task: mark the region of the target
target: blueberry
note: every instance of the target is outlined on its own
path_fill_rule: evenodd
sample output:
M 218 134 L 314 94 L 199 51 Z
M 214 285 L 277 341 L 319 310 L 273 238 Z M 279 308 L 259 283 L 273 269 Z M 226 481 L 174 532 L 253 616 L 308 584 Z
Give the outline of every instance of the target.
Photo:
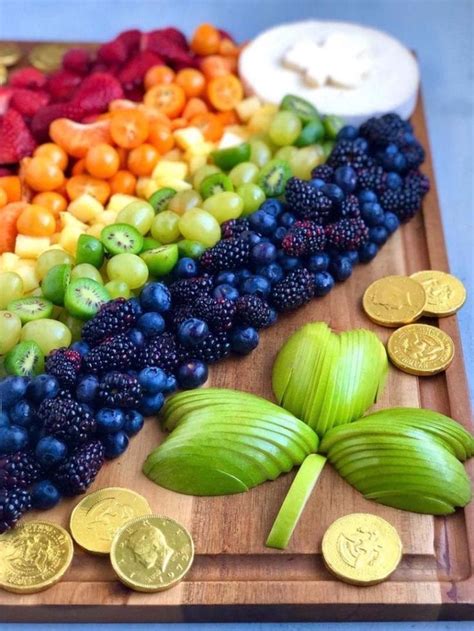
M 378 225 L 382 223 L 384 218 L 384 213 L 383 209 L 379 203 L 373 202 L 367 202 L 362 205 L 361 215 L 365 223 L 369 226 L 374 226 Z
M 354 147 L 356 151 L 360 151 L 364 153 L 367 153 L 369 146 L 367 141 L 363 138 L 357 138 L 354 142 Z
M 414 144 L 417 142 L 416 138 L 412 132 L 408 131 L 404 132 L 402 136 L 403 144 Z
M 143 333 L 140 329 L 136 328 L 133 328 L 128 331 L 127 336 L 132 342 L 135 346 L 140 347 L 145 343 L 145 337 Z
M 258 232 L 264 235 L 271 235 L 274 231 L 276 227 L 277 223 L 276 218 L 272 215 L 268 213 L 263 210 L 259 210 L 249 215 L 248 220 L 251 227 Z
M 313 254 L 308 257 L 306 267 L 312 272 L 317 272 L 326 271 L 328 267 L 329 263 L 329 257 L 327 253 L 323 252 L 318 252 Z
M 252 247 L 251 253 L 251 259 L 254 264 L 259 265 L 264 265 L 273 262 L 276 258 L 276 247 L 271 243 L 262 242 Z
M 241 233 L 241 238 L 247 241 L 251 247 L 261 242 L 262 242 L 263 238 L 261 235 L 256 232 L 250 230 L 246 230 Z
M 322 297 L 328 294 L 334 286 L 335 282 L 333 277 L 330 273 L 326 271 L 314 273 L 314 295 L 317 297 Z
M 237 300 L 240 295 L 238 290 L 233 286 L 229 284 L 220 284 L 215 287 L 212 292 L 213 297 L 219 300 L 225 300 L 225 299 L 234 301 Z
M 283 279 L 284 273 L 281 266 L 275 262 L 271 263 L 258 268 L 257 271 L 258 275 L 262 276 L 266 278 L 273 284 Z
M 66 444 L 60 440 L 52 436 L 45 436 L 38 441 L 35 450 L 35 455 L 39 463 L 45 468 L 49 468 L 55 466 L 66 458 L 68 450 Z
M 161 392 L 166 388 L 167 376 L 165 372 L 159 367 L 152 366 L 144 368 L 138 373 L 138 381 L 144 392 L 148 394 L 155 394 Z
M 350 250 L 344 253 L 350 261 L 353 266 L 357 264 L 359 261 L 359 255 L 357 251 L 355 250 Z
M 359 249 L 359 260 L 364 263 L 371 261 L 377 254 L 380 248 L 374 243 L 370 241 L 363 245 Z
M 242 283 L 242 293 L 256 295 L 264 299 L 269 293 L 271 289 L 271 285 L 269 281 L 266 277 L 258 275 L 254 275 L 247 279 Z
M 142 428 L 144 424 L 144 418 L 142 414 L 135 410 L 131 410 L 125 413 L 125 422 L 123 428 L 127 436 L 131 437 L 139 433 Z
M 102 442 L 104 446 L 104 454 L 106 459 L 113 459 L 118 457 L 125 452 L 127 448 L 129 443 L 129 439 L 127 435 L 124 431 L 119 431 L 114 433 L 110 433 L 103 437 Z
M 293 257 L 287 254 L 282 250 L 278 257 L 278 261 L 283 270 L 286 272 L 292 271 L 301 267 L 301 260 L 297 257 Z
M 86 375 L 79 380 L 76 387 L 76 397 L 79 402 L 88 404 L 90 403 L 94 403 L 98 392 L 99 386 L 99 378 L 94 375 Z
M 200 386 L 207 381 L 208 375 L 208 368 L 206 364 L 198 360 L 192 360 L 179 366 L 176 374 L 179 385 L 182 389 L 192 389 Z
M 49 480 L 42 480 L 37 482 L 32 486 L 31 493 L 31 497 L 32 507 L 39 510 L 47 510 L 52 508 L 61 500 L 61 494 L 55 485 Z
M 141 400 L 139 408 L 140 413 L 145 416 L 149 416 L 157 414 L 160 410 L 163 405 L 164 401 L 164 397 L 163 393 L 159 392 L 155 394 L 144 395 Z
M 10 424 L 10 420 L 8 414 L 4 411 L 0 411 L 0 428 L 4 427 L 8 427 Z
M 245 268 L 243 268 L 237 272 L 237 281 L 240 286 L 246 279 L 251 277 L 253 273 L 249 270 Z
M 357 175 L 355 170 L 349 165 L 345 165 L 337 168 L 334 174 L 334 181 L 344 192 L 349 193 L 353 192 L 356 188 L 357 184 Z
M 237 282 L 237 273 L 230 271 L 222 271 L 217 274 L 215 278 L 215 284 L 218 285 L 224 284 L 231 285 L 235 285 Z
M 88 353 L 90 349 L 89 345 L 85 342 L 81 340 L 75 342 L 70 346 L 71 350 L 75 350 L 77 352 L 83 357 Z
M 297 220 L 295 216 L 290 212 L 286 211 L 279 217 L 279 221 L 280 225 L 286 228 L 290 228 L 295 222 Z
M 352 272 L 352 264 L 350 260 L 347 256 L 340 255 L 330 262 L 329 268 L 330 272 L 336 281 L 340 282 L 344 281 L 351 276 Z
M 373 242 L 379 246 L 382 246 L 387 241 L 389 234 L 387 230 L 384 226 L 376 226 L 369 229 L 369 239 Z
M 272 308 L 270 308 L 270 310 L 268 320 L 268 326 L 272 326 L 277 320 L 278 318 L 278 314 L 276 310 Z
M 10 420 L 13 425 L 17 425 L 28 429 L 33 422 L 35 416 L 35 412 L 33 406 L 26 400 L 22 399 L 15 404 L 9 411 Z
M 105 434 L 112 432 L 116 432 L 123 427 L 125 420 L 124 414 L 121 409 L 111 408 L 102 408 L 97 413 L 95 417 L 97 426 L 98 433 Z
M 55 376 L 47 374 L 41 374 L 41 375 L 34 377 L 28 385 L 26 393 L 27 398 L 35 403 L 40 403 L 47 398 L 54 398 L 59 391 L 59 384 Z
M 393 190 L 397 189 L 401 187 L 403 183 L 403 181 L 401 177 L 398 173 L 392 172 L 390 172 L 386 174 L 386 178 L 385 180 L 387 187 Z
M 397 216 L 394 213 L 386 211 L 384 216 L 383 225 L 387 230 L 389 234 L 393 233 L 397 230 L 400 225 L 400 222 Z
M 261 205 L 259 210 L 263 211 L 275 217 L 281 214 L 284 208 L 283 203 L 276 199 L 268 199 Z
M 14 425 L 10 425 L 9 427 L 0 427 L 0 454 L 6 454 L 13 453 L 22 449 L 28 444 L 28 433 L 26 429 L 22 427 Z
M 398 146 L 393 143 L 389 143 L 385 148 L 384 152 L 386 156 L 394 157 L 399 151 Z
M 272 239 L 274 243 L 280 245 L 283 239 L 286 235 L 287 234 L 287 230 L 288 229 L 283 226 L 278 226 L 275 230 Z
M 194 277 L 198 274 L 198 265 L 195 260 L 189 257 L 182 257 L 177 263 L 173 271 L 178 278 L 182 279 Z
M 246 355 L 256 348 L 259 342 L 259 335 L 257 330 L 252 327 L 242 327 L 238 326 L 231 332 L 230 339 L 232 351 L 240 355 Z
M 202 342 L 209 333 L 209 329 L 206 322 L 197 318 L 190 318 L 179 324 L 177 335 L 179 342 L 185 346 L 194 346 Z
M 25 377 L 15 376 L 8 376 L 0 381 L 0 401 L 3 407 L 7 409 L 13 406 L 17 402 L 22 399 L 26 392 L 28 381 Z
M 143 313 L 142 304 L 141 306 L 140 300 L 136 297 L 134 297 L 128 300 L 129 304 L 132 305 L 134 313 L 137 318 L 141 316 Z
M 358 198 L 361 203 L 372 202 L 377 202 L 377 196 L 374 191 L 366 189 L 364 189 L 358 194 Z
M 140 316 L 137 322 L 137 328 L 142 332 L 145 337 L 152 337 L 161 334 L 165 329 L 165 322 L 163 316 L 159 313 L 152 311 L 150 311 Z
M 326 183 L 321 189 L 324 194 L 332 201 L 337 204 L 341 203 L 344 200 L 345 194 L 342 188 L 336 184 Z
M 140 304 L 144 311 L 152 311 L 165 312 L 169 310 L 171 306 L 171 297 L 168 288 L 163 283 L 157 282 L 151 282 L 146 284 L 140 295 Z
M 354 140 L 357 138 L 358 134 L 358 130 L 356 127 L 349 125 L 345 125 L 347 126 L 342 127 L 338 133 L 336 139 L 339 140 Z
M 165 388 L 163 391 L 164 394 L 167 395 L 177 390 L 177 381 L 175 376 L 173 375 L 168 375 Z
M 325 186 L 326 182 L 320 178 L 313 178 L 309 180 L 309 182 L 312 186 L 318 190 L 323 188 Z

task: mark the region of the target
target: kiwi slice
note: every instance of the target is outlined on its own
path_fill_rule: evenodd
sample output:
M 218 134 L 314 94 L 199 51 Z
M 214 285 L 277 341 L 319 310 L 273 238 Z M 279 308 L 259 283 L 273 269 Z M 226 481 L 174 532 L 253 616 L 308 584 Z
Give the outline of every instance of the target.
M 78 238 L 76 253 L 76 264 L 89 263 L 98 269 L 102 266 L 104 258 L 104 246 L 100 240 L 90 235 L 83 234 Z
M 232 182 L 228 176 L 222 173 L 215 173 L 205 177 L 200 186 L 200 192 L 203 198 L 207 198 L 217 193 L 227 191 L 233 191 L 234 189 Z
M 104 286 L 93 280 L 88 278 L 81 278 L 71 281 L 66 290 L 64 301 L 64 305 L 70 314 L 80 319 L 85 320 L 92 318 L 98 311 L 101 305 L 110 300 L 110 295 L 108 291 Z
M 308 123 L 311 119 L 318 118 L 318 113 L 315 107 L 307 101 L 297 96 L 289 94 L 284 97 L 280 105 L 280 110 L 291 111 L 297 115 L 303 123 Z
M 43 372 L 44 368 L 44 355 L 39 346 L 35 341 L 23 341 L 14 346 L 5 356 L 4 365 L 6 372 L 11 375 L 28 376 L 34 376 Z
M 31 321 L 51 317 L 53 310 L 53 305 L 51 301 L 41 297 L 35 296 L 31 296 L 11 301 L 7 306 L 7 310 L 13 312 L 18 315 L 22 323 L 23 324 Z
M 101 241 L 109 253 L 113 254 L 130 253 L 137 254 L 142 250 L 143 244 L 143 237 L 134 227 L 127 224 L 117 223 L 105 227 L 101 232 Z
M 173 269 L 177 262 L 179 257 L 178 248 L 177 244 L 168 244 L 163 246 L 145 251 L 140 256 L 145 262 L 152 276 L 163 276 L 169 273 Z
M 41 284 L 42 292 L 45 298 L 51 301 L 55 305 L 63 306 L 64 302 L 64 296 L 71 279 L 71 274 L 72 266 L 69 264 L 59 264 L 49 269 Z
M 148 200 L 148 202 L 154 209 L 157 214 L 167 209 L 170 201 L 176 194 L 177 192 L 176 190 L 170 187 L 165 187 L 156 191 L 152 194 Z
M 268 197 L 276 197 L 282 195 L 284 192 L 287 181 L 293 175 L 290 166 L 286 161 L 278 159 L 272 159 L 260 171 L 257 183 L 263 190 L 267 198 Z
M 223 170 L 228 171 L 238 164 L 249 160 L 251 152 L 251 148 L 249 143 L 243 143 L 238 145 L 215 151 L 211 153 L 212 158 L 215 164 Z
M 160 247 L 162 244 L 158 241 L 155 239 L 151 237 L 144 237 L 142 250 L 141 251 L 142 253 L 148 250 L 154 249 Z

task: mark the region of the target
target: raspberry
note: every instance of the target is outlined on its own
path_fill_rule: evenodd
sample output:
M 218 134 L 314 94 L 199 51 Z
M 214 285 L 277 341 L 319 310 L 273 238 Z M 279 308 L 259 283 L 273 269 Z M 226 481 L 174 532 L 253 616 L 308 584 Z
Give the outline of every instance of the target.
M 35 91 L 28 89 L 16 88 L 13 92 L 10 102 L 10 106 L 17 110 L 21 114 L 26 117 L 32 117 L 40 107 L 45 106 L 49 101 L 49 95 L 45 92 Z
M 84 324 L 82 331 L 82 338 L 89 344 L 93 346 L 101 342 L 106 338 L 116 334 L 128 331 L 136 322 L 137 318 L 136 309 L 134 302 L 121 298 L 102 304 L 98 313 L 90 320 Z
M 63 56 L 62 61 L 62 65 L 64 69 L 81 76 L 87 75 L 89 69 L 90 57 L 89 52 L 82 48 L 70 48 Z
M 203 295 L 208 295 L 213 286 L 212 277 L 205 275 L 203 276 L 188 279 L 184 279 L 173 282 L 169 287 L 173 304 L 182 305 L 193 305 L 198 296 Z
M 306 256 L 324 250 L 326 240 L 325 231 L 323 227 L 313 221 L 307 220 L 305 221 L 296 221 L 290 228 L 282 241 L 282 247 L 285 252 L 292 256 Z
M 0 534 L 5 532 L 14 526 L 24 513 L 28 511 L 31 507 L 31 499 L 30 495 L 27 491 L 19 489 L 14 490 L 0 490 Z
M 106 374 L 100 382 L 98 393 L 98 398 L 104 406 L 125 408 L 129 409 L 137 406 L 140 400 L 142 392 L 139 384 L 137 378 L 126 373 L 122 373 L 114 371 Z
M 0 87 L 0 116 L 3 116 L 8 109 L 12 97 L 14 92 L 13 88 L 7 87 Z M 7 173 L 10 174 L 12 173 Z
M 133 367 L 135 363 L 137 354 L 137 346 L 123 333 L 113 337 L 107 338 L 94 348 L 89 351 L 84 358 L 84 366 L 89 372 L 96 373 L 100 373 L 115 370 L 128 369 Z
M 201 255 L 200 262 L 203 269 L 213 272 L 219 271 L 225 269 L 230 270 L 244 266 L 247 262 L 249 258 L 250 246 L 248 242 L 235 237 L 221 241 Z
M 141 352 L 139 362 L 141 367 L 149 367 L 154 366 L 159 367 L 168 372 L 173 371 L 177 366 L 179 359 L 179 348 L 175 338 L 171 333 L 165 333 L 151 339 L 143 348 Z
M 43 422 L 43 429 L 45 433 L 52 435 L 72 446 L 85 442 L 94 434 L 96 426 L 95 420 L 88 410 L 75 400 L 61 397 L 56 397 L 52 399 L 45 399 L 40 405 L 38 409 L 38 416 Z
M 118 36 L 118 39 L 125 44 L 127 51 L 130 56 L 137 52 L 140 47 L 142 35 L 142 32 L 138 29 L 130 29 L 120 33 Z
M 276 309 L 281 312 L 295 309 L 310 301 L 314 294 L 314 283 L 312 275 L 306 268 L 301 268 L 291 272 L 283 279 L 274 285 L 271 294 L 271 300 Z
M 193 308 L 193 310 L 197 317 L 205 320 L 213 331 L 222 331 L 229 330 L 232 326 L 236 308 L 235 303 L 231 300 L 223 299 L 223 300 L 207 297 L 198 298 Z
M 45 366 L 46 372 L 56 377 L 62 387 L 73 386 L 81 369 L 82 358 L 79 352 L 66 348 L 60 348 L 53 351 L 47 357 Z
M 75 91 L 81 83 L 82 79 L 80 75 L 64 69 L 61 69 L 50 75 L 48 79 L 48 90 L 51 95 L 53 101 L 70 101 Z
M 254 295 L 246 295 L 238 298 L 236 302 L 236 309 L 237 319 L 241 324 L 259 329 L 269 326 L 272 321 L 272 311 L 268 304 L 261 297 Z
M 237 237 L 241 235 L 244 231 L 249 230 L 250 225 L 247 219 L 232 219 L 227 221 L 226 221 L 221 225 L 222 235 L 222 239 L 227 239 L 233 237 Z
M 359 218 L 343 218 L 337 222 L 326 226 L 326 235 L 328 245 L 340 251 L 351 250 L 355 250 L 368 241 L 369 231 L 363 220 Z
M 122 68 L 118 74 L 118 78 L 124 89 L 129 90 L 135 87 L 141 87 L 146 72 L 153 66 L 163 64 L 163 60 L 161 56 L 152 52 L 145 50 L 136 55 Z
M 123 98 L 123 92 L 122 87 L 117 79 L 109 73 L 96 73 L 84 79 L 81 85 L 74 96 L 73 102 L 77 105 L 84 111 L 88 113 L 100 113 L 106 111 L 109 103 L 114 100 Z
M 210 333 L 202 342 L 195 346 L 193 348 L 191 352 L 193 359 L 198 359 L 208 363 L 214 363 L 226 357 L 230 354 L 231 346 L 226 332 L 218 332 L 214 333 Z
M 122 65 L 127 60 L 128 52 L 125 41 L 119 37 L 118 37 L 100 46 L 97 51 L 97 59 L 109 66 L 117 64 Z
M 286 200 L 295 214 L 306 219 L 311 219 L 321 224 L 328 216 L 332 209 L 332 201 L 319 190 L 318 190 L 309 182 L 295 177 L 293 177 L 288 180 L 285 191 Z
M 32 120 L 31 125 L 31 132 L 38 142 L 44 142 L 48 140 L 49 136 L 49 126 L 56 118 L 68 118 L 74 121 L 80 121 L 85 117 L 85 112 L 78 105 L 71 103 L 55 103 L 39 108 Z
M 34 453 L 30 451 L 20 451 L 10 455 L 0 456 L 0 489 L 15 489 L 28 487 L 40 477 L 41 473 L 41 469 L 35 459 Z
M 104 446 L 100 440 L 93 440 L 75 449 L 77 450 L 63 463 L 59 465 L 53 479 L 64 495 L 69 496 L 80 494 L 85 492 L 92 483 L 104 462 Z
M 188 46 L 186 38 L 182 32 L 172 27 L 154 30 L 144 34 L 142 38 L 142 49 L 149 50 L 159 53 L 160 47 L 172 43 L 186 51 L 188 50 Z
M 175 29 L 160 29 L 149 33 L 144 36 L 143 47 L 146 51 L 149 51 L 158 55 L 163 59 L 166 64 L 171 66 L 176 69 L 184 67 L 196 67 L 197 61 L 188 51 L 187 45 L 183 45 L 183 43 L 177 35 Z
M 0 149 L 0 164 L 7 164 L 16 163 L 22 158 L 32 154 L 36 144 L 20 113 L 13 109 L 9 109 L 1 119 L 0 128 L 0 136 L 1 140 Z
M 9 82 L 10 86 L 15 88 L 38 89 L 43 89 L 46 85 L 48 78 L 46 74 L 33 67 L 24 67 L 26 68 L 21 68 L 11 73 L 9 77 Z

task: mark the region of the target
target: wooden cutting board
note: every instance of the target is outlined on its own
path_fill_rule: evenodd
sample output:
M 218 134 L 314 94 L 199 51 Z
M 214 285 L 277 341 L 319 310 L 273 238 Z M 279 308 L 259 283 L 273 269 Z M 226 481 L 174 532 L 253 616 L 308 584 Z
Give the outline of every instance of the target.
M 157 487 L 140 472 L 144 460 L 151 448 L 159 443 L 163 436 L 156 421 L 150 419 L 122 457 L 104 466 L 91 490 L 109 486 L 125 486 L 145 495 L 154 511 L 177 519 L 190 530 L 195 541 L 196 555 L 193 567 L 183 582 L 169 591 L 143 595 L 129 590 L 116 580 L 108 558 L 89 555 L 76 545 L 73 564 L 61 582 L 45 592 L 22 596 L 0 591 L 0 620 L 48 622 L 75 621 L 156 622 L 160 621 L 317 620 L 474 619 L 474 503 L 447 518 L 435 518 L 380 506 L 366 500 L 327 465 L 285 552 L 266 548 L 263 543 L 294 476 L 294 472 L 240 495 L 211 498 L 192 498 Z M 361 308 L 361 297 L 366 287 L 375 279 L 390 274 L 407 274 L 430 268 L 448 271 L 448 265 L 423 108 L 420 98 L 413 120 L 416 133 L 428 152 L 424 170 L 431 178 L 432 188 L 425 200 L 423 212 L 393 235 L 373 262 L 356 267 L 353 276 L 326 296 L 283 318 L 271 329 L 262 333 L 259 348 L 247 358 L 228 360 L 212 367 L 208 385 L 240 389 L 273 399 L 270 381 L 272 362 L 284 339 L 306 322 L 322 320 L 338 331 L 358 327 L 370 328 L 385 342 L 391 331 L 368 321 Z M 340 583 L 325 569 L 321 556 L 321 541 L 324 531 L 336 518 L 355 511 L 376 513 L 391 522 L 401 535 L 405 554 L 399 567 L 386 583 L 363 588 Z M 425 379 L 407 375 L 391 367 L 387 387 L 376 408 L 399 406 L 428 407 L 451 416 L 473 430 L 458 322 L 455 316 L 439 320 L 439 327 L 451 335 L 456 345 L 456 357 L 446 373 Z M 51 511 L 28 516 L 46 518 L 67 527 L 70 513 L 78 499 L 70 499 Z M 466 465 L 473 479 L 474 465 L 472 461 Z

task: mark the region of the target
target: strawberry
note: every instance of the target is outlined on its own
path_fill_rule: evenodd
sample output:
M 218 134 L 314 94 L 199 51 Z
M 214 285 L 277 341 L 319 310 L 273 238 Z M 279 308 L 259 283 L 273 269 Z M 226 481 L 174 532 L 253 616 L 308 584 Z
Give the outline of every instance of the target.
M 131 30 L 124 31 L 118 35 L 117 39 L 124 43 L 127 50 L 128 56 L 130 56 L 138 52 L 142 35 L 141 31 L 137 29 L 129 29 Z
M 12 202 L 0 209 L 0 224 L 2 228 L 0 232 L 0 254 L 6 252 L 13 252 L 15 247 L 15 243 L 17 232 L 16 224 L 19 216 L 26 206 L 26 202 Z
M 148 69 L 155 65 L 161 65 L 164 63 L 161 57 L 153 52 L 149 51 L 142 51 L 133 58 L 122 68 L 118 74 L 118 78 L 125 90 L 132 90 L 134 87 L 141 86 L 145 75 Z
M 15 88 L 9 105 L 25 116 L 31 118 L 39 108 L 48 104 L 50 98 L 49 94 L 43 91 L 36 91 L 20 88 Z
M 91 75 L 84 80 L 74 96 L 73 103 L 77 105 L 83 110 L 88 113 L 98 113 L 106 111 L 108 105 L 112 100 L 123 98 L 123 90 L 118 80 L 109 73 L 96 73 Z
M 0 178 L 13 175 L 13 173 L 9 168 L 5 167 L 0 167 Z
M 70 48 L 64 55 L 62 61 L 62 65 L 65 70 L 83 76 L 87 75 L 89 69 L 90 59 L 90 55 L 88 51 L 82 48 Z
M 127 60 L 128 52 L 127 47 L 124 41 L 118 37 L 113 40 L 100 46 L 97 52 L 97 59 L 108 66 L 116 64 L 122 64 Z
M 183 33 L 175 28 L 169 27 L 170 28 L 158 29 L 143 34 L 141 41 L 141 50 L 150 50 L 154 52 L 159 52 L 159 47 L 164 44 L 171 43 L 188 52 L 189 48 L 186 39 Z
M 26 67 L 17 70 L 11 73 L 9 80 L 11 87 L 25 88 L 30 89 L 43 89 L 46 85 L 47 77 L 44 73 L 37 69 L 32 67 Z
M 43 142 L 47 141 L 49 137 L 48 133 L 51 122 L 57 118 L 68 118 L 74 121 L 81 121 L 85 115 L 84 110 L 77 105 L 70 103 L 58 103 L 45 106 L 39 109 L 34 116 L 31 123 L 31 130 L 34 136 L 39 142 Z
M 167 28 L 163 30 L 157 30 L 147 34 L 147 39 L 145 40 L 146 50 L 160 55 L 168 65 L 172 66 L 177 69 L 185 67 L 197 67 L 197 60 L 189 54 L 188 50 L 179 45 L 164 32 Z
M 36 143 L 24 121 L 20 113 L 15 110 L 10 108 L 1 119 L 0 128 L 0 137 L 2 141 L 0 145 L 0 164 L 9 164 L 18 162 L 21 158 L 31 154 L 36 147 Z
M 48 79 L 48 84 L 47 86 L 53 101 L 69 101 L 82 80 L 81 76 L 66 70 L 62 69 L 51 74 Z
M 9 106 L 10 101 L 13 94 L 13 89 L 9 87 L 0 87 L 0 116 L 2 116 L 7 110 Z

